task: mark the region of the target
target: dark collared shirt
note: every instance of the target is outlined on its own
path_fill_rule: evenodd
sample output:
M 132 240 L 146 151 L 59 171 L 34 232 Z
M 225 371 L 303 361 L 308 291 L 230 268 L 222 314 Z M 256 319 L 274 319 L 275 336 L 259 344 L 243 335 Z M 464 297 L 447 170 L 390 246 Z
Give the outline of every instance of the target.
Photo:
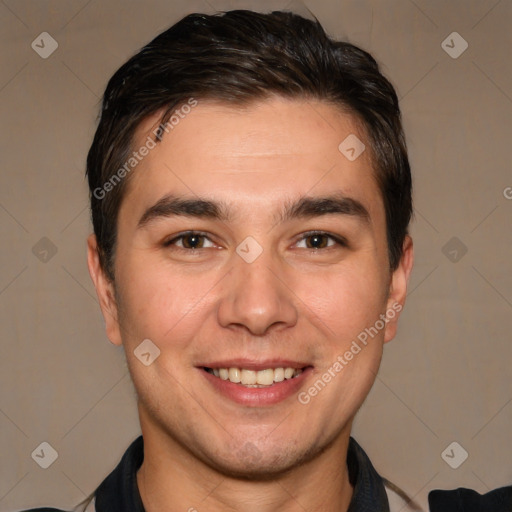
M 98 488 L 96 496 L 96 512 L 144 512 L 142 501 L 137 487 L 136 474 L 143 460 L 143 440 L 141 435 L 130 446 L 117 467 Z M 353 496 L 349 507 L 348 512 L 389 512 L 388 500 L 382 480 L 375 470 L 366 454 L 353 438 L 350 438 L 347 459 L 350 483 L 354 486 Z

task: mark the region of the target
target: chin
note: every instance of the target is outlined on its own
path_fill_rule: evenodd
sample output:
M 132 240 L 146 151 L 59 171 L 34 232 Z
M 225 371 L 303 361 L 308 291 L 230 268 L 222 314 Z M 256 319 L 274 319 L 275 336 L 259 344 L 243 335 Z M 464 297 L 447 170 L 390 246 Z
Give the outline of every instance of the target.
M 275 453 L 279 450 L 279 446 L 267 447 L 266 451 L 261 451 L 252 443 L 248 441 L 236 452 L 234 458 L 231 451 L 225 458 L 213 460 L 213 465 L 214 469 L 225 476 L 242 480 L 255 481 L 272 481 L 312 459 L 319 454 L 323 450 L 311 448 L 301 452 L 288 450 Z
M 297 465 L 293 462 L 286 463 L 282 461 L 277 462 L 275 456 L 271 460 L 261 460 L 259 461 L 240 459 L 236 461 L 218 461 L 214 468 L 219 473 L 227 477 L 240 480 L 253 481 L 273 481 Z

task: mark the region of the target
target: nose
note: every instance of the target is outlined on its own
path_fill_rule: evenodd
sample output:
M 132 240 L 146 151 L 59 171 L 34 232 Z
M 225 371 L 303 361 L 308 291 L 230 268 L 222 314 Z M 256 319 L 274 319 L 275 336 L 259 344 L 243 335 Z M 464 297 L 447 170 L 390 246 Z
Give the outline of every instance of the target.
M 296 324 L 298 316 L 296 305 L 294 301 L 295 295 L 286 280 L 282 265 L 272 259 L 271 254 L 264 251 L 255 261 L 248 263 L 236 254 L 233 255 L 233 266 L 232 270 L 224 281 L 225 288 L 218 309 L 218 320 L 220 325 L 229 328 L 245 328 L 252 334 L 256 336 L 264 336 L 270 328 L 283 328 L 292 326 Z

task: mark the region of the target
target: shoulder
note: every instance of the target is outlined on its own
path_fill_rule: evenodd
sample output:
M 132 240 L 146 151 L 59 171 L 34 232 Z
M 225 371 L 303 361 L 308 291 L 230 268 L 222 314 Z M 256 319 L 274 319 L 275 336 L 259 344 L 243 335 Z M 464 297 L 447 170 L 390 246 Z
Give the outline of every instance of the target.
M 86 504 L 82 503 L 74 507 L 73 512 L 78 512 L 79 510 L 82 512 L 96 512 L 95 505 L 95 499 L 93 498 Z M 60 509 L 48 507 L 43 507 L 41 508 L 34 508 L 26 510 L 20 512 L 70 512 L 72 511 L 67 511 Z
M 42 508 L 35 508 L 23 511 L 20 512 L 67 512 L 60 509 L 44 507 Z
M 455 510 L 462 512 L 477 512 L 482 510 L 496 512 L 510 512 L 512 509 L 512 485 L 499 488 L 482 495 L 475 491 L 470 489 L 462 488 L 451 490 L 433 490 L 429 493 L 428 498 L 429 505 L 431 512 L 448 512 Z
M 95 512 L 95 499 L 93 499 L 86 505 L 81 504 L 74 508 L 73 511 L 77 512 L 79 506 L 83 512 Z M 34 508 L 26 510 L 20 512 L 71 512 L 71 511 L 67 511 L 60 509 L 48 507 L 43 507 L 41 508 Z M 86 507 L 85 509 L 82 507 Z

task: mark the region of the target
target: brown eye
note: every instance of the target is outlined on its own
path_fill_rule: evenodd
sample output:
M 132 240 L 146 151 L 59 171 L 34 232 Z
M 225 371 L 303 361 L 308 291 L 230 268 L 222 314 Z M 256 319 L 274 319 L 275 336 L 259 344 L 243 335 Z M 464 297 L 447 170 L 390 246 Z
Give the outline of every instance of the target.
M 210 241 L 206 235 L 201 233 L 195 232 L 187 232 L 189 233 L 184 233 L 164 243 L 164 247 L 171 247 L 173 246 L 179 249 L 188 250 L 193 250 L 213 247 L 213 243 Z M 207 240 L 208 242 L 211 245 L 207 245 Z
M 184 235 L 182 238 L 182 244 L 184 248 L 189 249 L 194 249 L 203 247 L 204 241 L 204 236 L 202 235 L 194 234 L 190 234 L 188 235 Z
M 310 235 L 306 237 L 306 244 L 308 248 L 320 249 L 326 247 L 327 247 L 328 241 L 327 242 L 328 237 L 326 235 L 322 234 L 313 234 L 315 235 Z
M 341 238 L 328 233 L 320 232 L 312 232 L 308 233 L 305 233 L 299 241 L 299 247 L 301 248 L 317 250 L 322 249 L 327 249 L 335 247 L 333 246 L 345 247 L 347 246 L 346 242 Z

